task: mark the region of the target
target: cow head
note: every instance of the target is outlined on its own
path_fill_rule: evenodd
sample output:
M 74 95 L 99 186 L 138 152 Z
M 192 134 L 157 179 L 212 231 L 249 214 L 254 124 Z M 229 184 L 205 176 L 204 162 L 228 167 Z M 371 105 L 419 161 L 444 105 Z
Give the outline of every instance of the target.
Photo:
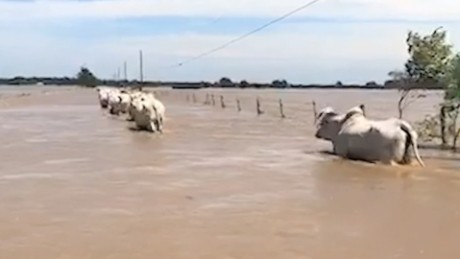
M 340 130 L 341 126 L 342 116 L 338 114 L 330 107 L 326 107 L 319 112 L 316 119 L 317 123 L 317 130 L 315 136 L 317 138 L 332 141 L 337 135 Z

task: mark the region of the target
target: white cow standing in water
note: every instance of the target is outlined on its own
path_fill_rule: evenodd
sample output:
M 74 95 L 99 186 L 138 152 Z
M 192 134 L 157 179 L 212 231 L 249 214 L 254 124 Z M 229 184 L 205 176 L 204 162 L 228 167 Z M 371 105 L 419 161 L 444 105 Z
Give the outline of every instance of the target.
M 165 114 L 166 109 L 162 102 L 155 98 L 153 94 L 148 94 L 144 93 L 136 98 L 131 102 L 131 106 L 130 111 L 136 124 L 139 129 L 143 129 L 148 130 L 152 132 L 158 131 L 162 133 L 164 128 Z
M 109 112 L 114 115 L 118 115 L 127 113 L 128 111 L 131 100 L 131 97 L 129 93 L 128 95 L 128 92 L 124 90 L 120 90 L 116 89 L 109 94 Z
M 128 116 L 127 120 L 130 121 L 134 121 L 134 117 L 136 112 L 135 102 L 143 97 L 150 98 L 155 98 L 154 94 L 150 92 L 134 91 L 130 92 L 129 91 L 130 98 L 130 102 L 128 106 Z
M 406 164 L 410 163 L 411 157 L 409 151 L 411 146 L 419 164 L 423 167 L 424 164 L 419 155 L 417 144 L 417 134 L 408 123 L 402 120 L 394 118 L 385 120 L 370 120 L 365 117 L 362 107 L 352 107 L 346 114 L 338 114 L 330 107 L 325 108 L 317 116 L 318 128 L 315 137 L 321 139 L 331 141 L 333 145 L 334 153 L 344 158 L 360 160 L 371 162 L 381 162 L 387 164 Z
M 98 97 L 100 106 L 104 109 L 108 108 L 109 102 L 109 98 L 110 94 L 113 89 L 108 87 L 97 87 Z

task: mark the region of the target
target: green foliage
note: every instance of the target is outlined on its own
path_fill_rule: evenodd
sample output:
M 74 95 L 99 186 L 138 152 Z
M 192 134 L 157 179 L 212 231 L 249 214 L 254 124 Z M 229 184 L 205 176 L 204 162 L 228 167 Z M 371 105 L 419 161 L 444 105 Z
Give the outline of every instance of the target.
M 272 82 L 272 86 L 275 88 L 288 88 L 290 86 L 288 82 L 287 81 L 283 79 L 284 80 L 275 80 Z
M 219 81 L 219 84 L 224 85 L 226 85 L 233 84 L 232 80 L 230 78 L 226 77 L 222 77 Z
M 420 139 L 424 141 L 432 141 L 435 139 L 440 139 L 441 137 L 441 133 L 440 131 L 441 127 L 440 123 L 439 116 L 435 115 L 427 115 L 424 120 L 416 123 L 417 132 Z
M 419 33 L 409 32 L 406 41 L 408 48 L 409 58 L 405 64 L 405 71 L 394 71 L 389 74 L 397 84 L 401 94 L 398 106 L 400 113 L 400 117 L 402 117 L 402 112 L 406 105 L 404 104 L 407 100 L 412 98 L 409 94 L 414 86 L 421 86 L 433 88 L 429 86 L 431 85 L 445 89 L 444 102 L 440 104 L 440 113 L 434 116 L 427 116 L 424 121 L 417 124 L 421 138 L 427 140 L 432 140 L 440 137 L 444 146 L 451 138 L 453 148 L 455 148 L 460 132 L 458 127 L 460 92 L 460 55 L 453 56 L 452 50 L 453 46 L 447 43 L 447 32 L 438 28 L 428 35 L 420 35 Z
M 409 32 L 406 41 L 408 48 L 408 52 L 410 57 L 405 64 L 405 71 L 411 80 L 418 83 L 435 83 L 433 84 L 443 83 L 447 75 L 452 56 L 452 46 L 446 42 L 446 31 L 442 30 L 438 28 L 428 35 L 421 36 L 419 33 Z
M 405 71 L 399 70 L 393 70 L 387 74 L 392 78 L 392 82 L 396 85 L 398 90 L 400 94 L 400 97 L 398 101 L 398 108 L 399 118 L 403 118 L 403 113 L 406 108 L 411 104 L 419 99 L 423 98 L 426 96 L 415 89 L 416 85 L 411 79 L 409 75 Z
M 233 84 L 232 80 L 227 77 L 224 77 L 220 79 L 219 82 L 220 86 L 223 87 L 233 87 L 234 84 Z
M 88 68 L 82 66 L 78 74 L 77 75 L 77 84 L 82 86 L 91 87 L 96 87 L 99 83 L 99 81 Z
M 378 84 L 374 81 L 370 81 L 366 83 L 365 86 L 367 87 L 371 87 L 378 86 Z
M 409 78 L 408 74 L 404 71 L 400 70 L 393 70 L 388 73 L 388 77 L 389 75 L 395 83 L 402 84 L 407 83 L 405 82 L 409 80 Z
M 460 54 L 457 54 L 451 61 L 449 68 L 449 71 L 447 79 L 447 89 L 445 95 L 445 99 L 451 101 L 460 101 Z
M 385 83 L 385 87 L 389 87 L 398 89 L 398 91 L 403 91 L 410 90 L 410 88 L 412 84 L 409 84 L 409 77 L 407 73 L 403 70 L 399 70 L 397 69 L 389 72 L 388 75 L 391 79 L 386 81 Z
M 246 80 L 242 80 L 239 85 L 241 89 L 242 88 L 248 88 L 250 86 L 248 82 Z

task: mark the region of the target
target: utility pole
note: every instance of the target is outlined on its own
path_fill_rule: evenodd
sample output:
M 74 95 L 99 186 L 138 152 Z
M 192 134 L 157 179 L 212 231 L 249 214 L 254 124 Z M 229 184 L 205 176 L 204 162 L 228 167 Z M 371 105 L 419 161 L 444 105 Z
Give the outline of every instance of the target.
M 141 49 L 139 52 L 140 71 L 140 90 L 142 90 L 143 82 L 143 54 Z
M 140 69 L 140 81 L 142 84 L 143 80 L 143 54 L 141 49 L 139 53 Z
M 123 66 L 124 74 L 124 79 L 127 83 L 127 63 L 128 62 L 124 61 L 124 68 Z

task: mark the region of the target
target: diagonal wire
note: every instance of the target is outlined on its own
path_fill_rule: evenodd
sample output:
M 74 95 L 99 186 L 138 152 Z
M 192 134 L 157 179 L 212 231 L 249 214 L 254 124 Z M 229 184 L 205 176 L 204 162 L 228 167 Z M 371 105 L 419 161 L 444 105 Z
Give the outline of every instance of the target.
M 183 66 L 183 65 L 197 60 L 212 54 L 226 48 L 231 45 L 248 37 L 286 18 L 306 8 L 315 4 L 322 0 L 312 0 L 281 16 L 277 18 L 272 20 L 265 24 L 244 34 L 225 43 L 215 48 L 209 50 L 200 54 L 173 65 L 162 67 L 165 68 L 170 68 Z

